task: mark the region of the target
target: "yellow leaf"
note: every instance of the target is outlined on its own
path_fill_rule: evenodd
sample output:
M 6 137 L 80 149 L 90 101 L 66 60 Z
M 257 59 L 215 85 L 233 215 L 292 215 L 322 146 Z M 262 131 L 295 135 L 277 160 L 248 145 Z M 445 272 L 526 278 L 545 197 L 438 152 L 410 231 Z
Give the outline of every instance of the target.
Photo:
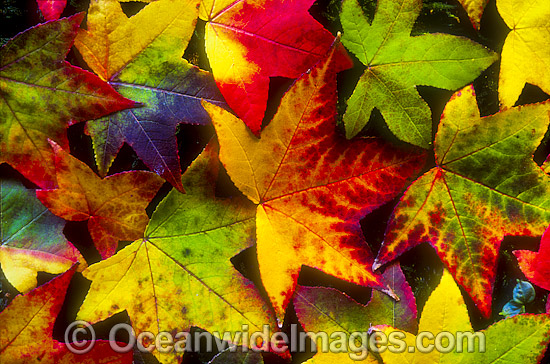
M 541 351 L 545 349 L 548 342 L 548 333 L 550 329 L 550 316 L 545 314 L 538 315 L 526 314 L 502 320 L 479 332 L 474 332 L 469 320 L 468 312 L 460 291 L 451 274 L 446 269 L 438 286 L 432 293 L 425 305 L 419 323 L 418 335 L 401 331 L 389 326 L 377 326 L 389 340 L 389 344 L 381 349 L 381 356 L 385 364 L 415 363 L 420 364 L 456 363 L 467 364 L 490 363 L 536 363 Z M 399 345 L 393 344 L 390 335 L 401 334 L 401 350 L 396 350 Z
M 87 22 L 88 30 L 81 29 L 74 43 L 86 62 L 96 74 L 105 80 L 109 80 L 118 73 L 161 35 L 167 35 L 166 39 L 179 39 L 185 48 L 192 36 L 198 14 L 199 0 L 161 0 L 150 3 L 138 13 L 130 18 L 125 15 L 118 0 L 92 0 L 89 8 Z M 181 48 L 173 47 L 175 52 L 179 52 Z
M 507 0 L 497 0 L 497 9 L 511 31 L 508 35 L 503 46 L 499 84 L 499 96 L 502 107 L 512 107 L 522 92 L 525 83 L 529 83 L 537 86 L 550 95 L 550 3 L 546 0 L 527 0 L 523 1 Z

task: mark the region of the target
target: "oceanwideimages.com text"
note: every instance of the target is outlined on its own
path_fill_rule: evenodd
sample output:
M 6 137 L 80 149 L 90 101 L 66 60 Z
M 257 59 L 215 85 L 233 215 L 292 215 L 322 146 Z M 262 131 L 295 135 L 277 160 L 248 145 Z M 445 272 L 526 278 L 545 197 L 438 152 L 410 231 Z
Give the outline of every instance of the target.
M 295 353 L 308 351 L 329 353 L 347 353 L 352 360 L 364 360 L 369 352 L 381 353 L 387 350 L 393 353 L 415 352 L 428 353 L 435 351 L 442 353 L 457 352 L 486 352 L 486 342 L 484 333 L 463 331 L 452 332 L 444 331 L 435 333 L 428 331 L 419 332 L 415 337 L 413 346 L 410 340 L 406 340 L 407 334 L 401 331 L 393 331 L 389 333 L 372 328 L 365 332 L 353 332 L 337 331 L 329 333 L 325 332 L 304 332 L 299 330 L 296 324 L 290 325 L 290 333 L 278 331 L 272 332 L 270 325 L 264 325 L 261 331 L 253 330 L 247 325 L 242 325 L 241 331 L 225 332 L 200 332 L 192 335 L 187 331 L 164 331 L 156 334 L 148 331 L 136 333 L 130 324 L 121 323 L 112 327 L 109 333 L 109 343 L 114 352 L 123 353 L 131 351 L 135 347 L 142 352 L 180 353 L 198 351 L 214 352 L 226 350 L 233 351 L 269 351 L 277 353 L 288 351 Z M 96 338 L 93 326 L 84 321 L 74 321 L 65 332 L 65 342 L 70 351 L 77 354 L 87 353 L 93 348 Z M 127 343 L 116 342 L 115 338 L 122 333 L 130 337 Z

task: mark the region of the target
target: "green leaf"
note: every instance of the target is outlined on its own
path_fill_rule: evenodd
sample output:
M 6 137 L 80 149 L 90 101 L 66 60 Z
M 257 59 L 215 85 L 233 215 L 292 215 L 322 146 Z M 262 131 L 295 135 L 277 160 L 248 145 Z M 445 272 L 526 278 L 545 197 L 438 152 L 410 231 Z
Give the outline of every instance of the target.
M 357 0 L 344 0 L 342 8 L 341 20 L 344 33 L 342 43 L 367 67 L 348 102 L 348 106 L 344 118 L 346 136 L 350 138 L 356 135 L 366 124 L 374 108 L 378 108 L 390 129 L 399 139 L 427 149 L 431 143 L 431 113 L 429 107 L 416 90 L 417 85 L 431 86 L 452 90 L 459 88 L 474 80 L 479 74 L 497 59 L 497 55 L 484 47 L 468 39 L 445 34 L 427 34 L 411 37 L 410 33 L 422 6 L 421 0 L 380 0 L 372 25 L 366 19 Z

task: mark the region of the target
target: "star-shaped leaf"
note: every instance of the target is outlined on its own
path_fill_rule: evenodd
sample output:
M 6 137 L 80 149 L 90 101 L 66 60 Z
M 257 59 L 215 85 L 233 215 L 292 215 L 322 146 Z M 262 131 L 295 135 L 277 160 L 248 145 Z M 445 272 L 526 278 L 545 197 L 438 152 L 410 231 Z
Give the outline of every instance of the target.
M 547 0 L 527 0 L 523 1 L 503 0 L 497 0 L 497 6 L 498 12 L 511 30 L 506 39 L 502 51 L 501 68 L 499 78 L 499 98 L 503 107 L 510 107 L 514 105 L 521 93 L 526 82 L 537 86 L 550 95 L 550 74 L 548 70 L 550 66 L 550 7 Z
M 296 78 L 306 71 L 325 55 L 333 42 L 334 36 L 322 27 L 307 11 L 315 0 L 235 0 L 206 0 L 201 3 L 200 17 L 207 22 L 205 39 L 208 58 L 217 84 L 229 106 L 255 134 L 259 135 L 267 103 L 270 77 L 278 77 Z M 346 63 L 345 50 L 341 47 L 339 56 Z
M 348 102 L 344 120 L 347 138 L 351 138 L 361 131 L 369 119 L 371 113 L 375 107 L 380 111 L 391 131 L 400 139 L 412 144 L 427 148 L 431 145 L 432 131 L 431 112 L 426 102 L 421 98 L 416 89 L 417 85 L 431 86 L 452 90 L 459 88 L 474 80 L 477 76 L 497 59 L 496 54 L 469 39 L 445 34 L 425 34 L 417 36 L 410 36 L 411 30 L 422 6 L 422 0 L 379 0 L 377 9 L 371 25 L 366 19 L 357 0 L 344 0 L 342 8 L 341 19 L 344 34 L 341 42 L 367 67 Z
M 88 30 L 81 30 L 75 44 L 90 67 L 124 96 L 141 103 L 142 107 L 127 110 L 87 123 L 87 131 L 92 138 L 100 175 L 104 177 L 124 142 L 131 146 L 147 166 L 181 191 L 181 172 L 176 139 L 176 128 L 179 123 L 196 124 L 205 124 L 211 121 L 199 102 L 202 98 L 223 106 L 224 101 L 210 74 L 188 63 L 182 56 L 195 27 L 198 10 L 198 0 L 175 1 L 164 0 L 151 3 L 130 19 L 126 16 L 117 0 L 100 0 L 91 2 L 88 17 Z
M 124 98 L 117 93 L 108 85 L 92 74 L 69 64 L 64 59 L 73 42 L 84 15 L 78 14 L 72 17 L 46 23 L 29 29 L 12 39 L 0 49 L 0 162 L 6 162 L 13 166 L 27 178 L 42 188 L 55 188 L 55 174 L 51 161 L 53 157 L 47 139 L 52 139 L 66 149 L 68 145 L 66 131 L 68 122 L 92 119 L 133 106 L 134 102 Z
M 337 60 L 334 46 L 326 58 L 298 80 L 285 95 L 276 114 L 259 139 L 234 115 L 214 105 L 205 105 L 212 118 L 220 143 L 220 158 L 233 182 L 257 206 L 256 225 L 258 259 L 262 281 L 281 322 L 296 285 L 301 266 L 307 265 L 354 283 L 374 286 L 381 290 L 385 287 L 380 276 L 372 273 L 370 266 L 372 259 L 370 251 L 363 238 L 359 222 L 365 215 L 392 198 L 402 189 L 410 177 L 416 173 L 424 162 L 423 153 L 398 150 L 377 139 L 366 139 L 350 142 L 337 133 L 335 124 L 336 108 L 336 73 L 345 67 Z
M 423 242 L 430 242 L 457 282 L 462 285 L 473 299 L 483 315 L 489 317 L 491 310 L 492 293 L 500 244 L 505 235 L 539 236 L 550 223 L 550 178 L 533 160 L 533 154 L 546 132 L 549 121 L 550 102 L 523 106 L 480 118 L 473 87 L 467 87 L 454 94 L 444 110 L 435 141 L 436 167 L 428 171 L 410 186 L 396 208 L 389 224 L 384 241 L 378 256 L 375 268 L 394 259 L 407 250 Z
M 543 355 L 550 340 L 550 315 L 546 314 L 535 315 L 531 314 L 518 315 L 498 322 L 479 332 L 474 332 L 470 322 L 467 309 L 458 287 L 449 273 L 445 271 L 438 286 L 432 293 L 425 305 L 419 321 L 419 332 L 429 332 L 435 337 L 444 333 L 445 340 L 440 340 L 443 351 L 436 350 L 433 346 L 424 353 L 419 350 L 417 338 L 414 334 L 399 330 L 401 334 L 406 334 L 402 341 L 406 350 L 383 350 L 380 354 L 385 364 L 417 363 L 430 364 L 447 363 L 451 364 L 458 363 L 470 364 L 485 363 L 506 364 L 511 363 L 520 364 L 537 363 Z M 379 328 L 388 336 L 397 329 L 387 326 Z M 424 348 L 437 341 L 427 337 L 421 341 Z M 453 344 L 448 338 L 448 333 L 455 339 Z
M 56 215 L 71 221 L 83 221 L 88 220 L 88 227 L 92 238 L 97 249 L 103 258 L 113 255 L 116 250 L 119 240 L 132 240 L 142 236 L 149 219 L 145 211 L 146 207 L 156 194 L 163 183 L 161 179 L 151 172 L 141 171 L 124 172 L 101 179 L 85 164 L 61 149 L 58 145 L 52 142 L 57 179 L 59 188 L 50 190 L 40 190 L 36 192 L 38 199 Z
M 18 182 L 13 180 L 0 180 L 0 244 L 0 263 L 3 272 L 10 283 L 20 292 L 25 293 L 36 287 L 36 275 L 40 271 L 56 274 L 64 272 L 76 262 L 80 262 L 79 269 L 83 269 L 87 266 L 79 252 L 63 235 L 65 221 L 49 212 L 37 199 L 34 191 L 28 190 Z
M 125 310 L 129 313 L 135 332 L 149 331 L 155 333 L 162 331 L 187 330 L 194 325 L 211 332 L 242 331 L 244 325 L 248 325 L 250 332 L 262 331 L 263 325 L 275 326 L 273 314 L 252 283 L 241 275 L 232 265 L 231 258 L 254 244 L 254 206 L 243 197 L 219 198 L 214 197 L 214 187 L 218 172 L 217 146 L 211 145 L 193 163 L 185 173 L 182 179 L 187 194 L 172 190 L 156 209 L 146 230 L 145 237 L 136 241 L 108 259 L 93 265 L 83 272 L 84 276 L 93 281 L 90 290 L 78 314 L 78 318 L 94 322 L 104 319 L 117 312 Z M 162 363 L 178 363 L 183 353 L 179 351 L 164 355 L 155 349 L 154 353 Z
M 100 363 L 123 364 L 132 364 L 132 353 L 128 352 L 124 354 L 116 353 L 106 341 L 100 340 L 96 341 L 90 352 L 78 354 L 71 351 L 66 344 L 53 339 L 52 337 L 55 320 L 61 310 L 65 295 L 74 270 L 72 269 L 24 295 L 17 296 L 5 310 L 0 313 L 0 320 L 2 324 L 0 331 L 0 362 L 12 364 L 71 364 L 75 363 L 94 364 Z M 83 349 L 75 344 L 76 349 Z

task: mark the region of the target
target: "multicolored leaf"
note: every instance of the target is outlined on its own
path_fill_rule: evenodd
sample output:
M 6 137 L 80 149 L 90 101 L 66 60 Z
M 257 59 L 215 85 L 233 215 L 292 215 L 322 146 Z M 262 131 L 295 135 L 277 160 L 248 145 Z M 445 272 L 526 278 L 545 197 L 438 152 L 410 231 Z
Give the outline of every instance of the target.
M 550 178 L 533 160 L 532 155 L 548 130 L 550 102 L 528 105 L 510 109 L 487 117 L 480 117 L 473 87 L 469 86 L 455 93 L 445 108 L 434 143 L 437 166 L 424 174 L 409 187 L 397 206 L 390 222 L 374 268 L 391 261 L 409 249 L 423 242 L 430 242 L 457 282 L 462 285 L 473 299 L 484 316 L 490 316 L 493 286 L 500 244 L 505 235 L 537 236 L 541 234 L 550 222 Z
M 463 363 L 467 364 L 488 363 L 513 363 L 520 364 L 537 363 L 543 355 L 550 340 L 550 315 L 546 314 L 535 315 L 531 314 L 518 315 L 498 322 L 479 332 L 475 332 L 471 326 L 467 309 L 457 285 L 450 274 L 445 271 L 438 286 L 432 293 L 425 305 L 419 321 L 419 332 L 431 333 L 434 338 L 443 333 L 446 340 L 441 340 L 442 350 L 434 350 L 434 339 L 422 340 L 424 348 L 432 344 L 432 350 L 419 350 L 417 337 L 410 333 L 399 330 L 400 334 L 404 334 L 405 350 L 383 350 L 380 354 L 385 364 L 418 363 L 428 364 L 443 363 Z M 387 326 L 378 327 L 388 336 L 397 329 Z M 449 334 L 455 339 L 453 344 L 449 339 Z M 472 335 L 470 340 L 464 333 Z M 457 345 L 460 339 L 462 345 Z
M 262 281 L 281 322 L 296 285 L 301 266 L 307 265 L 353 283 L 385 289 L 382 279 L 371 271 L 372 255 L 363 238 L 359 222 L 365 215 L 395 196 L 424 163 L 424 155 L 417 151 L 409 152 L 397 149 L 377 139 L 367 139 L 350 142 L 336 132 L 336 75 L 343 67 L 336 57 L 334 46 L 327 57 L 309 72 L 301 76 L 283 98 L 276 114 L 259 139 L 234 115 L 214 105 L 204 103 L 211 116 L 220 142 L 220 158 L 233 182 L 257 207 L 256 219 L 257 251 Z
M 307 12 L 315 0 L 225 0 L 219 1 L 205 0 L 201 2 L 200 17 L 207 22 L 205 39 L 208 58 L 216 82 L 229 106 L 250 129 L 254 134 L 259 135 L 268 97 L 270 77 L 277 77 L 297 78 L 321 59 L 329 49 L 335 37 L 323 27 Z M 342 63 L 348 63 L 343 46 L 339 51 Z
M 72 269 L 24 295 L 17 296 L 6 309 L 0 313 L 0 320 L 3 324 L 0 328 L 0 362 L 14 364 L 71 364 L 75 363 L 94 364 L 99 363 L 132 364 L 132 353 L 130 352 L 124 354 L 116 353 L 106 341 L 100 340 L 96 341 L 90 352 L 79 354 L 71 352 L 67 345 L 52 338 L 55 320 L 61 309 L 68 286 L 74 271 Z
M 392 133 L 403 141 L 425 148 L 431 147 L 432 131 L 431 110 L 415 89 L 417 85 L 430 86 L 453 90 L 472 82 L 477 76 L 497 59 L 497 55 L 484 47 L 468 39 L 445 34 L 425 34 L 417 36 L 410 36 L 413 25 L 422 8 L 422 0 L 379 0 L 374 19 L 370 25 L 357 0 L 344 0 L 342 7 L 341 20 L 344 32 L 342 43 L 367 67 L 348 102 L 344 120 L 347 138 L 351 138 L 361 131 L 368 121 L 374 107 L 380 111 Z
M 268 324 L 274 327 L 273 315 L 256 288 L 233 267 L 230 259 L 254 243 L 254 206 L 243 197 L 219 198 L 214 197 L 214 187 L 218 172 L 217 146 L 211 145 L 193 163 L 185 173 L 182 179 L 187 194 L 172 190 L 156 209 L 142 239 L 136 241 L 108 259 L 93 265 L 83 272 L 84 276 L 93 281 L 90 290 L 78 314 L 78 318 L 94 322 L 126 309 L 136 332 L 149 331 L 155 333 L 176 329 L 187 330 L 194 325 L 211 332 L 242 331 L 244 325 L 249 325 L 250 332 L 262 331 L 263 325 Z M 156 357 L 163 363 L 178 363 L 183 352 L 166 354 L 155 351 Z
M 499 78 L 499 99 L 503 107 L 512 107 L 518 99 L 526 83 L 540 87 L 545 93 L 550 94 L 550 75 L 548 71 L 550 67 L 550 7 L 547 0 L 528 0 L 524 1 L 502 0 L 497 0 L 497 10 L 511 31 L 506 38 L 502 51 L 501 59 L 501 66 Z
M 65 272 L 76 262 L 80 262 L 79 269 L 85 269 L 86 263 L 79 252 L 63 235 L 65 221 L 51 214 L 36 198 L 34 191 L 28 190 L 19 182 L 12 180 L 0 180 L 0 263 L 3 272 L 7 279 L 19 292 L 26 293 L 37 286 L 36 276 L 38 272 L 42 271 L 54 274 Z
M 527 250 L 517 250 L 513 252 L 517 259 L 520 267 L 527 279 L 536 285 L 550 291 L 550 231 L 548 228 L 542 237 L 538 252 L 535 252 Z
M 372 325 L 388 325 L 416 333 L 417 327 L 416 317 L 417 315 L 415 299 L 399 265 L 395 264 L 387 268 L 383 275 L 385 280 L 396 294 L 400 297 L 400 301 L 396 301 L 388 296 L 374 290 L 371 299 L 367 305 L 361 305 L 349 297 L 334 289 L 302 286 L 297 288 L 294 298 L 294 306 L 299 320 L 306 332 L 318 333 L 323 332 L 332 337 L 334 333 L 345 333 L 350 336 L 354 333 L 367 333 Z M 366 348 L 367 343 L 363 343 L 364 347 L 359 347 L 356 352 L 334 353 L 318 351 L 316 355 L 306 363 L 310 364 L 333 363 L 350 363 L 357 362 L 353 357 L 357 359 L 364 356 L 363 360 L 373 364 L 379 362 L 370 354 L 361 352 Z
M 66 152 L 58 145 L 52 142 L 56 172 L 59 188 L 50 190 L 40 190 L 36 192 L 38 199 L 52 212 L 56 215 L 70 221 L 83 221 L 88 220 L 88 228 L 95 245 L 102 257 L 106 258 L 114 254 L 120 240 L 132 240 L 142 236 L 149 219 L 145 211 L 146 207 L 156 194 L 164 182 L 154 174 L 146 171 L 138 171 L 124 172 L 101 179 L 85 164 Z
M 130 19 L 126 16 L 117 0 L 97 0 L 90 3 L 87 25 L 89 30 L 81 30 L 75 44 L 90 67 L 123 95 L 140 103 L 141 107 L 127 110 L 87 123 L 87 132 L 92 138 L 100 176 L 105 176 L 124 142 L 131 146 L 147 166 L 181 191 L 181 173 L 176 136 L 176 128 L 179 123 L 196 124 L 206 124 L 211 121 L 199 102 L 203 99 L 224 106 L 224 101 L 210 74 L 188 63 L 182 56 L 195 27 L 198 14 L 198 0 L 177 1 L 164 0 L 151 3 Z
M 65 148 L 69 148 L 65 130 L 69 122 L 82 121 L 103 116 L 136 105 L 133 101 L 123 98 L 108 85 L 92 74 L 68 63 L 64 59 L 72 44 L 84 15 L 78 14 L 71 17 L 35 26 L 16 36 L 0 49 L 0 161 L 9 163 L 27 178 L 42 188 L 52 188 L 56 186 L 54 169 L 51 163 L 53 157 L 47 139 L 52 139 Z

